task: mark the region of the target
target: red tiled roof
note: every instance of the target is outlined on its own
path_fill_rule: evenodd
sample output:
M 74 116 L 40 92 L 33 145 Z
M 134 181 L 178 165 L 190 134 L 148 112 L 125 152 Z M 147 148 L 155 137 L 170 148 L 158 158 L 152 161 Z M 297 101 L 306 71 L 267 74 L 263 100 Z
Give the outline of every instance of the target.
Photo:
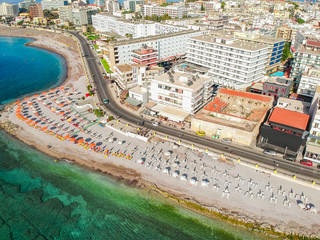
M 220 99 L 219 97 L 215 97 L 212 102 L 211 102 L 204 107 L 204 109 L 212 112 L 220 112 L 222 107 L 225 107 L 227 104 Z
M 269 119 L 269 122 L 273 122 L 281 124 L 299 129 L 306 130 L 309 118 L 309 115 L 280 108 L 274 108 L 274 109 Z
M 320 42 L 312 41 L 308 40 L 307 43 L 307 45 L 310 45 L 320 47 Z
M 265 102 L 269 102 L 273 100 L 273 98 L 268 96 L 264 96 L 259 94 L 250 93 L 246 92 L 242 92 L 229 89 L 221 89 L 220 88 L 219 93 L 231 95 L 241 97 L 253 99 Z

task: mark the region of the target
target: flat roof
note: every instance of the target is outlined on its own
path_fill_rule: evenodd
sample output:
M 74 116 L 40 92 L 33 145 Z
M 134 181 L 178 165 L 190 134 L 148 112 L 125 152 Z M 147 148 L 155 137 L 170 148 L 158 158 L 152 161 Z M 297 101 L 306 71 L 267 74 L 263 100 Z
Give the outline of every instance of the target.
M 132 66 L 129 64 L 118 64 L 114 66 L 117 68 L 122 72 L 127 72 L 132 71 Z
M 269 118 L 269 122 L 273 122 L 292 127 L 303 130 L 306 130 L 309 118 L 309 115 L 284 109 L 276 107 Z
M 175 121 L 179 122 L 180 121 L 184 121 L 190 114 L 190 113 L 182 111 L 182 110 L 175 108 L 167 106 L 167 105 L 158 104 L 150 109 L 154 110 L 152 111 L 159 112 L 160 115 L 167 117 L 172 120 Z
M 212 43 L 216 45 L 233 47 L 234 48 L 242 49 L 250 51 L 254 51 L 268 48 L 268 46 L 264 44 L 254 43 L 244 42 L 246 41 L 234 39 L 234 38 L 229 36 L 225 36 L 213 35 L 215 36 L 209 35 L 199 35 L 201 36 L 195 36 L 190 38 L 192 39 Z M 226 44 L 217 42 L 212 39 L 214 37 L 224 39 L 233 39 L 232 43 Z
M 133 106 L 138 106 L 142 104 L 142 102 L 133 98 L 129 97 L 125 100 L 128 104 L 129 104 Z
M 200 75 L 177 71 L 176 71 L 172 74 L 173 78 L 173 82 L 170 81 L 169 71 L 167 72 L 162 74 L 155 77 L 154 80 L 164 83 L 166 85 L 172 85 L 181 87 L 185 89 L 189 89 L 193 90 L 202 87 L 204 83 L 210 80 L 210 77 L 205 77 Z M 190 79 L 190 81 L 186 82 L 181 81 L 180 78 L 181 77 Z M 189 83 L 193 82 L 192 83 L 192 84 Z

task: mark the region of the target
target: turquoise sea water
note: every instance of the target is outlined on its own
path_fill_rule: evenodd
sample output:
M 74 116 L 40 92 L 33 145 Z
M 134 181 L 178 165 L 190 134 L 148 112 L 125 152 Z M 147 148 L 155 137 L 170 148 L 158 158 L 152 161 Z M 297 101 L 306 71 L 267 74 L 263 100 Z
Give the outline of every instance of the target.
M 42 90 L 61 83 L 66 78 L 66 61 L 58 55 L 51 52 L 28 46 L 23 45 L 31 40 L 31 39 L 24 38 L 0 37 L 0 103 L 4 103 L 34 92 L 42 91 Z
M 0 133 L 0 239 L 79 239 L 83 240 L 90 239 L 98 240 L 129 239 L 176 239 L 180 240 L 199 239 L 216 239 L 220 240 L 237 239 L 270 239 L 270 237 L 227 224 L 221 221 L 211 219 L 182 208 L 152 192 L 147 193 L 143 191 L 118 182 L 105 175 L 94 172 L 63 161 L 55 163 L 53 158 L 47 156 L 15 139 L 2 131 Z M 58 65 L 56 71 L 61 75 Z M 31 49 L 37 53 L 39 53 L 38 49 Z M 1 87 L 0 94 L 4 91 Z M 42 77 L 40 81 L 46 81 Z M 15 96 L 9 96 L 10 100 Z M 17 39 L 13 39 L 23 44 Z

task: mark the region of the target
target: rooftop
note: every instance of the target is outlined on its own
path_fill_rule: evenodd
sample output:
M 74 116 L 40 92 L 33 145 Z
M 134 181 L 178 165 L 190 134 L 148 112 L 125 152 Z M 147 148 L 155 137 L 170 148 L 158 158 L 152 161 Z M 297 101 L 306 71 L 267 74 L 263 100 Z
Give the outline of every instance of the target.
M 213 43 L 216 45 L 234 47 L 232 48 L 237 48 L 243 50 L 251 51 L 255 51 L 268 48 L 268 46 L 260 43 L 251 43 L 240 40 L 234 39 L 233 37 L 229 36 L 218 36 L 221 37 L 223 39 L 230 40 L 230 43 L 219 43 L 213 39 L 218 37 L 217 35 L 211 36 L 213 35 L 199 35 L 201 36 L 197 36 L 190 38 L 193 39 L 206 42 Z
M 229 89 L 220 89 L 219 92 L 221 94 L 225 94 L 239 97 L 251 99 L 265 102 L 269 102 L 273 99 L 272 98 L 268 96 L 264 96 L 259 94 L 250 93 L 246 92 L 237 91 Z
M 160 82 L 164 83 L 166 85 L 172 85 L 181 87 L 184 89 L 195 90 L 203 87 L 204 83 L 211 80 L 211 78 L 207 76 L 203 76 L 195 74 L 188 73 L 180 71 L 176 71 L 173 73 L 170 71 L 167 72 L 162 74 L 158 76 L 156 76 L 154 80 Z
M 269 77 L 265 83 L 271 83 L 280 85 L 284 86 L 288 86 L 289 85 L 293 82 L 292 79 L 287 78 L 283 77 L 271 76 L 273 77 Z
M 120 70 L 118 71 L 124 72 L 128 72 L 132 71 L 132 66 L 129 64 L 118 64 L 114 66 Z
M 277 123 L 288 126 L 303 130 L 306 130 L 309 118 L 309 115 L 297 112 L 284 109 L 277 107 L 275 107 L 268 121 L 271 122 Z
M 301 112 L 299 113 L 309 114 L 310 104 L 309 102 L 302 101 L 298 100 L 281 97 L 277 99 L 277 107 L 285 109 L 292 111 Z

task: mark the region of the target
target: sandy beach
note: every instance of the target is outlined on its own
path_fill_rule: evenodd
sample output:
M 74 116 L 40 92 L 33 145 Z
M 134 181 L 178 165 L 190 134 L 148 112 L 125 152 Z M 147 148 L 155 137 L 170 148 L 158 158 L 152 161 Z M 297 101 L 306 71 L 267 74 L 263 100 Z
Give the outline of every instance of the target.
M 113 120 L 103 127 L 96 123 L 94 114 L 87 114 L 85 120 L 77 110 L 76 101 L 86 93 L 87 82 L 77 44 L 72 38 L 62 33 L 57 33 L 28 29 L 0 27 L 0 35 L 29 37 L 36 39 L 31 45 L 48 49 L 64 56 L 68 64 L 68 78 L 62 85 L 51 91 L 47 91 L 12 104 L 8 105 L 2 113 L 0 119 L 2 126 L 12 134 L 24 142 L 55 158 L 71 160 L 79 164 L 95 170 L 101 171 L 125 180 L 129 183 L 153 188 L 168 193 L 181 199 L 196 203 L 214 212 L 229 216 L 234 219 L 276 232 L 301 235 L 320 238 L 320 224 L 318 224 L 320 204 L 319 187 L 310 185 L 306 186 L 291 180 L 284 179 L 257 169 L 248 167 L 241 164 L 222 161 L 216 156 L 203 153 L 154 137 L 146 142 L 137 138 L 133 134 L 129 135 L 127 129 L 117 130 L 117 125 Z M 307 204 L 313 204 L 313 211 L 302 209 Z M 96 97 L 91 97 L 93 102 L 97 102 Z

